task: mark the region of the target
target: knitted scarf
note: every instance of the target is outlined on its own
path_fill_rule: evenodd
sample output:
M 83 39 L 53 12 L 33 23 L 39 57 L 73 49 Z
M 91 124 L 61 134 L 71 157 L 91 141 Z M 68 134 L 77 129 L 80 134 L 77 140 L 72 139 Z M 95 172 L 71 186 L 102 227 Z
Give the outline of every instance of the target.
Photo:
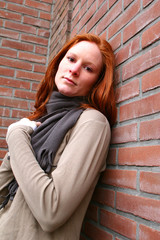
M 37 120 L 43 123 L 32 133 L 31 138 L 31 144 L 35 153 L 35 156 L 40 166 L 46 173 L 50 173 L 52 169 L 53 165 L 53 160 L 58 149 L 65 135 L 68 131 L 70 129 L 74 126 L 84 109 L 80 108 L 81 103 L 86 101 L 84 97 L 69 97 L 65 96 L 58 92 L 54 91 L 51 96 L 46 106 L 47 114 Z M 0 209 L 4 207 L 8 203 L 9 199 L 13 200 L 17 190 L 18 184 L 14 178 L 13 181 L 8 185 L 9 194 L 3 198 L 5 198 L 3 202 L 0 206 Z

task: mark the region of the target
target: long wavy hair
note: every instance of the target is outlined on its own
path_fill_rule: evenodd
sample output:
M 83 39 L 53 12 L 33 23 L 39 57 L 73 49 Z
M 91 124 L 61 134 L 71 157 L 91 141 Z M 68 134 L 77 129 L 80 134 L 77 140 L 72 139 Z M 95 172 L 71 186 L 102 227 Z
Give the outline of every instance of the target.
M 38 90 L 36 95 L 35 106 L 35 110 L 31 116 L 29 116 L 29 120 L 35 120 L 39 118 L 44 115 L 45 115 L 46 111 L 46 104 L 50 97 L 53 90 L 57 91 L 57 88 L 55 84 L 55 76 L 58 69 L 59 64 L 69 49 L 73 46 L 79 42 L 84 41 L 88 41 L 96 44 L 101 52 L 103 61 L 103 65 L 102 70 L 99 77 L 97 81 L 90 91 L 87 97 L 88 99 L 88 104 L 83 104 L 82 107 L 87 108 L 93 108 L 98 110 L 104 114 L 107 118 L 111 126 L 115 123 L 116 119 L 116 108 L 114 90 L 113 84 L 114 64 L 114 55 L 111 47 L 109 43 L 105 40 L 97 36 L 92 34 L 87 34 L 78 35 L 66 43 L 56 56 L 50 62 L 45 74 L 44 78 L 41 82 Z

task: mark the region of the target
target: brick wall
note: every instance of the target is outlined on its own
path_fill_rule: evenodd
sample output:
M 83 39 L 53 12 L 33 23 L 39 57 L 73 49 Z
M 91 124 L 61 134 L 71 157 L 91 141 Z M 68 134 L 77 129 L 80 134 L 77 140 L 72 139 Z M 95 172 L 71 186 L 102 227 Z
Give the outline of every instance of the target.
M 133 0 L 103 1 L 102 0 L 96 1 L 92 0 L 82 1 L 75 0 L 73 7 L 71 36 L 87 31 L 103 36 L 110 42 L 115 52 L 116 64 L 115 78 L 116 84 L 116 99 L 118 111 L 118 116 L 117 123 L 112 131 L 112 143 L 108 159 L 108 166 L 106 170 L 102 175 L 93 197 L 84 221 L 81 240 L 120 240 L 124 239 L 155 240 L 160 239 L 160 150 L 160 70 L 159 66 L 160 60 L 160 47 L 159 43 L 160 33 L 160 24 L 159 20 L 160 12 L 160 1 Z
M 0 77 L 0 116 L 1 114 L 0 123 L 0 158 L 4 157 L 6 145 L 5 138 L 7 126 L 20 118 L 28 116 L 33 108 L 36 89 L 39 82 L 43 77 L 48 59 L 48 51 L 50 30 L 52 7 L 53 9 L 53 0 L 36 1 L 32 0 L 2 0 L 0 3 Z
M 1 122 L 0 138 L 1 156 L 4 155 L 6 145 L 5 140 L 6 128 L 11 122 L 27 115 L 33 105 L 34 94 L 39 81 L 43 76 L 49 55 L 52 57 L 69 37 L 81 32 L 91 32 L 105 37 L 111 44 L 115 53 L 116 63 L 115 76 L 116 90 L 116 98 L 118 113 L 117 124 L 113 127 L 111 145 L 107 161 L 108 165 L 97 186 L 87 212 L 82 229 L 81 240 L 125 240 L 129 239 L 144 240 L 160 240 L 160 111 L 160 47 L 159 43 L 160 33 L 160 24 L 159 20 L 160 10 L 160 2 L 156 0 L 117 0 L 58 0 L 53 2 L 48 0 L 36 1 L 5 0 L 0 3 L 0 28 L 1 34 L 0 47 L 1 63 L 0 70 L 1 74 L 0 91 L 1 98 L 0 102 Z M 54 16 L 50 22 L 52 11 Z M 49 29 L 51 34 L 49 39 Z

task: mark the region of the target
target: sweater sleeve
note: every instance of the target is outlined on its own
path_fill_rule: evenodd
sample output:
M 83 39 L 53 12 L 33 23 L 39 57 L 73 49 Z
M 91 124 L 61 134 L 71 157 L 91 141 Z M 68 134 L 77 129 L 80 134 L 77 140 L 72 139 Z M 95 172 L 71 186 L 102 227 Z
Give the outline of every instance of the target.
M 8 194 L 8 189 L 7 187 L 10 182 L 14 179 L 14 176 L 10 165 L 10 161 L 8 157 L 8 153 L 7 153 L 4 158 L 2 163 L 0 167 L 0 205 L 4 200 L 4 198 L 2 198 Z
M 104 117 L 101 116 L 96 119 L 91 117 L 87 120 L 83 121 L 83 118 L 77 123 L 72 132 L 69 141 L 64 150 L 61 156 L 56 169 L 52 173 L 50 177 L 41 169 L 35 158 L 30 142 L 30 135 L 26 128 L 21 126 L 12 129 L 8 135 L 7 140 L 11 157 L 11 166 L 20 188 L 30 209 L 44 231 L 51 232 L 65 223 L 74 212 L 81 202 L 82 200 L 98 178 L 101 171 L 104 166 L 107 152 L 110 140 L 110 128 L 108 123 Z M 17 139 L 15 143 L 15 138 Z

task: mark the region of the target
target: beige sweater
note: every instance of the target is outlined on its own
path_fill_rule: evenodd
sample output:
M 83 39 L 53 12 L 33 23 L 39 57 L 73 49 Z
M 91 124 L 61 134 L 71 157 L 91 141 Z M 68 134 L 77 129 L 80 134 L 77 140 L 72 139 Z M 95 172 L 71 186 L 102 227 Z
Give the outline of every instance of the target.
M 110 140 L 110 127 L 108 121 L 99 111 L 91 109 L 86 109 L 82 114 L 76 124 L 66 135 L 58 151 L 54 160 L 56 167 L 49 176 L 41 169 L 35 158 L 30 142 L 30 135 L 32 131 L 31 127 L 21 126 L 12 128 L 7 136 L 7 142 L 9 147 L 10 157 L 10 161 L 5 157 L 0 169 L 0 195 L 5 192 L 6 186 L 13 178 L 13 173 L 17 180 L 19 187 L 13 201 L 8 203 L 5 208 L 0 211 L 0 240 L 78 240 L 79 238 L 82 222 L 91 197 L 100 174 L 105 168 L 105 163 Z

